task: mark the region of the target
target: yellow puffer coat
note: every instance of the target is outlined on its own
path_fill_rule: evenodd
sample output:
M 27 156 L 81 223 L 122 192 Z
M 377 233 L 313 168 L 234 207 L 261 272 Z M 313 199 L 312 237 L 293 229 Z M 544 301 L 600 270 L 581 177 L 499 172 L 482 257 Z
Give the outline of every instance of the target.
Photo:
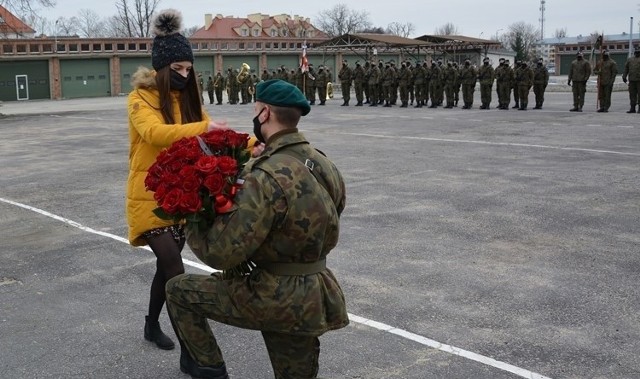
M 129 173 L 127 185 L 126 214 L 129 227 L 128 236 L 130 243 L 134 246 L 142 246 L 148 243 L 140 236 L 143 232 L 156 228 L 171 225 L 172 221 L 159 219 L 151 212 L 158 206 L 153 198 L 153 193 L 146 190 L 144 183 L 149 167 L 153 164 L 160 151 L 179 139 L 200 134 L 208 130 L 209 117 L 203 111 L 203 121 L 186 124 L 166 124 L 159 109 L 159 94 L 155 82 L 155 71 L 141 67 L 133 76 L 133 82 L 134 90 L 129 94 L 128 101 L 129 129 L 130 148 L 129 153 Z M 174 120 L 181 120 L 180 109 L 176 92 L 173 100 Z

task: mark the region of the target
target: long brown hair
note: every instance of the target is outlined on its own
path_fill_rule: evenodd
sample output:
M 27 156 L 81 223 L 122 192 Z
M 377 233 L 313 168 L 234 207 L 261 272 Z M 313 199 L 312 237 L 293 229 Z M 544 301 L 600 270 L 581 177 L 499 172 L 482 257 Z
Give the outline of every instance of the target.
M 196 74 L 193 69 L 189 74 L 186 87 L 179 94 L 179 99 L 181 119 L 179 123 L 183 124 L 187 123 L 203 121 L 202 110 L 201 97 L 199 93 L 199 87 L 196 81 Z M 171 67 L 168 65 L 156 71 L 156 83 L 159 91 L 160 103 L 160 110 L 164 120 L 168 124 L 175 124 L 176 122 L 173 117 L 172 94 L 171 95 L 170 83 Z

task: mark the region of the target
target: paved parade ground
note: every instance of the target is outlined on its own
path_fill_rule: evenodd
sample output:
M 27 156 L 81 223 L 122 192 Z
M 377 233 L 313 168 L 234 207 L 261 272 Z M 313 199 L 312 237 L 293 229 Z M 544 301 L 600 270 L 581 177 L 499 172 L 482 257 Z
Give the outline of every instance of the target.
M 640 232 L 640 114 L 628 114 L 627 92 L 614 92 L 610 113 L 595 113 L 595 93 L 588 93 L 583 113 L 571 113 L 571 93 L 548 92 L 544 110 L 479 110 L 479 91 L 473 109 L 340 107 L 341 99 L 330 100 L 325 107 L 314 106 L 299 128 L 339 166 L 347 184 L 347 206 L 342 217 L 340 242 L 327 261 L 345 291 L 351 325 L 321 337 L 320 377 L 346 379 L 505 378 L 640 378 Z M 163 352 L 143 339 L 143 326 L 155 261 L 152 252 L 127 245 L 124 200 L 128 153 L 126 97 L 5 103 L 0 106 L 0 346 L 0 378 L 187 378 L 178 367 L 179 349 Z M 260 332 L 241 330 L 212 323 L 232 379 L 264 379 L 274 377 Z M 205 105 L 209 114 L 244 132 L 251 131 L 252 105 Z M 188 272 L 207 274 L 187 247 L 183 253 Z M 160 324 L 174 339 L 165 310 Z

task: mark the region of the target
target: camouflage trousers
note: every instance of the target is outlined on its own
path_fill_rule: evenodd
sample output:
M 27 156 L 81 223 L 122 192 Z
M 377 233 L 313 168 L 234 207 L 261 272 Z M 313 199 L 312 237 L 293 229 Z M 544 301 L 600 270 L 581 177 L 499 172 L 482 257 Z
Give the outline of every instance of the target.
M 208 319 L 246 329 L 259 329 L 257 322 L 249 315 L 242 315 L 234 308 L 221 273 L 210 275 L 183 274 L 168 280 L 166 287 L 166 301 L 168 313 L 181 344 L 198 363 L 203 366 L 216 365 L 224 362 L 223 355 L 211 330 Z M 312 336 L 301 336 L 262 331 L 262 335 L 267 349 L 276 379 L 289 379 L 316 378 L 319 368 L 318 360 L 320 349 L 319 338 Z
M 462 86 L 463 100 L 465 106 L 471 107 L 473 104 L 473 97 L 475 89 L 475 83 L 473 84 L 464 84 L 463 82 Z
M 400 99 L 402 103 L 408 103 L 409 99 L 409 93 L 408 88 L 406 84 L 400 84 L 399 87 Z
M 573 104 L 574 108 L 582 109 L 584 103 L 584 99 L 586 91 L 586 81 L 573 81 L 572 85 L 573 99 Z
M 497 90 L 499 106 L 500 105 L 504 107 L 508 106 L 510 102 L 510 86 L 508 82 L 500 81 L 502 82 L 497 82 Z
M 370 82 L 369 87 L 369 91 L 370 103 L 373 104 L 377 104 L 377 103 L 379 100 L 379 95 L 378 88 L 377 84 L 371 84 Z
M 351 86 L 350 82 L 345 82 L 341 83 L 341 89 L 343 100 L 348 102 L 350 99 Z
M 534 84 L 533 88 L 534 90 L 536 106 L 541 107 L 543 107 L 542 106 L 544 102 L 544 97 L 546 86 L 543 84 Z
M 629 81 L 628 83 L 628 87 L 630 103 L 631 107 L 635 109 L 636 105 L 640 104 L 640 81 Z
M 307 100 L 311 102 L 315 102 L 315 96 L 316 88 L 312 85 L 306 85 L 305 92 L 307 93 L 305 93 Z
M 363 85 L 361 82 L 357 82 L 357 80 L 354 84 L 355 92 L 356 99 L 359 104 L 362 104 L 363 100 Z
M 481 83 L 480 86 L 481 100 L 481 104 L 484 106 L 489 107 L 491 102 L 491 95 L 492 83 L 490 84 L 485 84 Z
M 529 85 L 524 84 L 526 85 L 518 85 L 517 90 L 518 94 L 519 104 L 521 108 L 526 108 L 528 104 L 528 98 L 530 90 L 530 89 Z
M 446 82 L 444 86 L 444 90 L 446 98 L 446 105 L 449 106 L 453 107 L 454 97 L 454 83 L 450 82 Z
M 511 88 L 513 92 L 513 96 L 515 104 L 518 105 L 519 103 L 519 97 L 518 86 L 517 84 L 511 87 Z
M 610 109 L 611 103 L 611 95 L 613 87 L 613 83 L 609 85 L 600 85 L 599 91 L 598 89 L 599 95 L 599 99 L 600 108 L 606 110 Z
M 318 100 L 322 103 L 324 103 L 326 101 L 327 95 L 327 87 L 325 86 L 317 86 L 318 98 Z

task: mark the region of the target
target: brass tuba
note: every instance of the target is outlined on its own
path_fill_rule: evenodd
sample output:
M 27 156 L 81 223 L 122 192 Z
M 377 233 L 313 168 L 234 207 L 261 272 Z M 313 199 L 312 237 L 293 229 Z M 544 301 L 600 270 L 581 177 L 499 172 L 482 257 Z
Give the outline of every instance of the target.
M 241 70 L 237 76 L 237 82 L 241 84 L 242 83 L 244 82 L 247 77 L 250 73 L 250 67 L 247 63 L 243 63 L 242 66 Z
M 327 100 L 332 99 L 333 97 L 333 86 L 332 82 L 327 82 L 326 99 Z

